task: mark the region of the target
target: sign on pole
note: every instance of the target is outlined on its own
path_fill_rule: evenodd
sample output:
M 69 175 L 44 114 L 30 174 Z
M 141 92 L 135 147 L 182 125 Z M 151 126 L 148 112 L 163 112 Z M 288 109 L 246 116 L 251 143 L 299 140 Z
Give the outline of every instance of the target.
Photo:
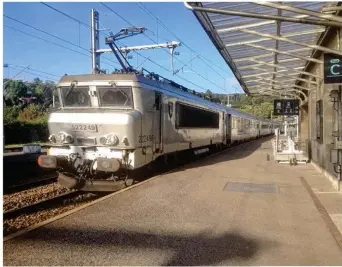
M 276 116 L 283 115 L 299 115 L 299 104 L 300 104 L 298 99 L 283 99 L 279 100 L 274 100 L 274 113 L 272 113 Z
M 327 84 L 338 83 L 342 83 L 342 56 L 331 53 L 324 53 L 324 83 Z

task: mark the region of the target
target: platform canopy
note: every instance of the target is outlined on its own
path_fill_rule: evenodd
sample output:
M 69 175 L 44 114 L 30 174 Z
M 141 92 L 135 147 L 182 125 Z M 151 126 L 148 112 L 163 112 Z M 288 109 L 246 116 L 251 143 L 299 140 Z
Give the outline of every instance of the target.
M 322 60 L 317 59 L 317 51 L 328 52 L 342 55 L 341 51 L 327 48 L 320 45 L 328 29 L 335 28 L 339 30 L 342 26 L 342 17 L 337 15 L 341 9 L 338 2 L 285 2 L 281 3 L 275 2 L 258 1 L 256 2 L 211 2 L 207 3 L 191 2 L 185 3 L 185 6 L 193 12 L 217 49 L 230 67 L 245 93 L 252 95 L 260 94 L 281 96 L 286 95 L 295 97 L 305 101 L 308 88 L 304 86 L 299 86 L 300 82 L 316 83 L 323 77 L 318 74 L 312 73 L 306 71 L 308 64 L 312 62 L 323 64 Z

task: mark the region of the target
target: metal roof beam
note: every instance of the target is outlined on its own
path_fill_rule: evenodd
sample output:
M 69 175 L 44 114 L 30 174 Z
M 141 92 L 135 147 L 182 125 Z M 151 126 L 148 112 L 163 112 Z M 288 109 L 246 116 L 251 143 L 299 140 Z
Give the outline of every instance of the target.
M 284 10 L 296 13 L 303 14 L 320 18 L 340 23 L 342 23 L 342 19 L 341 17 L 329 14 L 323 14 L 319 12 L 309 10 L 286 5 L 282 4 L 269 2 L 263 1 L 257 1 L 252 3 L 255 4 L 269 7 L 276 8 L 279 10 Z
M 194 6 L 189 5 L 187 2 L 184 2 L 185 7 L 191 10 L 195 11 L 220 14 L 246 17 L 256 18 L 260 19 L 273 20 L 298 23 L 325 26 L 337 27 L 338 28 L 342 27 L 342 24 L 337 22 L 321 20 L 315 20 L 309 19 L 288 17 L 282 16 L 264 14 L 252 13 L 230 10 L 225 9 L 225 10 L 213 8 L 209 8 Z
M 275 80 L 274 82 L 277 84 L 280 84 L 293 87 L 296 87 L 300 89 L 306 90 L 308 91 L 312 89 L 300 86 L 295 86 L 295 85 L 291 83 L 292 84 L 287 84 L 286 82 L 294 80 L 298 80 L 296 79 L 290 79 L 286 81 L 277 81 Z M 263 82 L 266 81 L 274 81 L 271 79 L 263 78 L 264 79 L 260 79 L 252 81 L 245 81 L 245 83 L 250 83 L 252 82 L 265 84 L 265 83 L 269 84 L 269 82 Z M 253 86 L 249 86 L 248 88 L 253 88 Z
M 274 89 L 271 87 L 260 87 L 259 91 L 262 90 L 269 90 L 279 92 L 286 92 L 290 91 L 298 93 L 302 95 L 303 95 L 304 98 L 308 98 L 307 97 L 302 91 L 295 89 L 291 88 L 287 88 L 278 86 L 276 87 L 280 89 Z
M 267 88 L 265 89 L 270 89 L 276 91 L 286 91 L 295 92 L 300 94 L 305 98 L 303 99 L 307 100 L 307 96 L 301 91 L 296 89 L 285 89 L 283 88 L 279 89 L 275 89 Z M 262 89 L 261 87 L 260 89 Z
M 255 90 L 259 88 L 259 87 L 263 87 L 268 86 L 273 88 L 286 89 L 294 89 L 301 92 L 303 91 L 298 88 L 293 88 L 293 85 L 291 84 L 272 84 L 269 82 L 261 82 L 260 80 L 259 84 L 252 86 L 248 89 L 253 90 Z M 309 89 L 305 88 L 306 91 L 309 91 Z
M 240 62 L 249 60 L 250 58 L 259 59 L 257 58 L 269 57 L 273 56 L 273 53 L 268 53 L 270 54 L 264 54 L 256 56 L 248 57 L 239 58 L 234 60 L 234 62 Z
M 293 70 L 293 68 L 285 66 L 278 64 L 274 64 L 262 61 L 252 59 L 251 61 L 259 63 L 259 65 L 265 65 L 273 67 L 275 67 L 283 69 L 288 69 L 298 73 L 313 77 L 320 79 L 322 79 L 322 76 L 317 75 L 307 72 L 303 71 Z M 246 67 L 241 67 L 240 70 L 251 68 L 253 68 L 253 66 L 244 66 Z M 283 62 L 285 61 L 279 61 L 279 63 Z
M 337 55 L 342 55 L 342 51 L 331 49 L 329 49 L 329 48 L 317 45 L 311 45 L 303 42 L 299 42 L 288 38 L 274 35 L 263 33 L 257 31 L 245 30 L 241 30 L 241 31 L 252 34 L 273 39 L 294 44 L 301 46 L 309 47 L 310 48 L 319 50 L 325 52 L 339 54 Z
M 277 84 L 280 84 L 286 86 L 295 87 L 295 85 L 293 83 L 289 84 L 288 85 L 288 81 L 291 81 L 296 79 L 291 79 L 287 81 L 273 81 Z M 253 82 L 258 83 L 272 85 L 270 82 L 273 80 L 267 79 L 263 79 L 254 81 Z M 301 89 L 308 90 L 308 91 L 312 89 L 310 89 L 305 87 L 301 87 Z M 257 86 L 259 85 L 252 85 L 254 86 L 250 86 L 247 88 L 252 88 Z M 249 81 L 251 82 L 253 81 Z
M 281 82 L 281 81 L 269 78 L 263 77 L 258 78 L 260 79 L 254 79 L 249 81 L 243 80 L 246 82 L 244 83 L 252 82 L 256 82 L 260 80 L 269 80 L 273 81 L 273 80 L 277 82 Z M 288 81 L 293 80 L 298 80 L 312 84 L 318 85 L 317 84 L 317 82 L 312 81 L 302 78 L 291 78 L 289 79 L 288 80 Z M 289 78 L 288 75 L 281 75 L 280 78 Z M 279 79 L 279 76 L 278 77 Z
M 274 54 L 272 53 L 268 54 L 265 54 L 256 56 L 248 57 L 238 58 L 234 60 L 234 62 L 238 62 L 245 61 L 251 58 L 255 58 L 255 59 L 264 57 L 271 56 Z M 285 52 L 290 53 L 300 52 L 304 51 L 311 50 L 311 48 L 304 47 L 304 48 L 297 49 L 285 51 Z
M 288 84 L 283 82 L 279 82 L 280 84 L 281 85 L 277 84 L 273 86 L 280 86 L 288 88 L 296 89 L 300 89 L 308 91 L 313 90 L 310 88 L 300 86 L 296 86 L 292 84 Z M 269 82 L 257 81 L 255 82 L 263 84 L 272 85 Z M 251 86 L 248 88 L 253 88 L 261 85 L 253 85 L 255 86 Z M 297 88 L 294 88 L 295 87 Z
M 291 96 L 300 100 L 300 104 L 304 103 L 303 102 L 303 100 L 298 95 L 289 93 L 287 92 L 285 93 L 284 91 L 283 93 L 275 91 L 276 90 L 267 89 L 267 91 L 263 91 L 259 92 L 259 94 L 275 96 L 275 94 L 278 96 Z
M 314 62 L 321 64 L 323 64 L 323 61 L 309 57 L 305 57 L 300 55 L 288 52 L 277 49 L 268 48 L 263 46 L 250 44 L 244 44 L 247 46 L 264 50 L 280 54 L 286 55 L 297 58 Z
M 249 61 L 255 62 L 259 62 L 259 64 L 255 64 L 253 67 L 259 66 L 263 66 L 268 65 L 272 67 L 274 67 L 274 65 L 279 65 L 277 64 L 272 63 L 273 61 L 272 62 L 260 61 L 256 59 L 252 58 L 250 58 Z M 302 59 L 294 58 L 289 58 L 291 59 L 279 60 L 278 63 L 285 63 L 294 61 L 298 61 Z M 248 69 L 252 66 L 243 66 L 238 68 L 241 70 Z M 271 64 L 273 65 L 270 65 Z
M 251 28 L 265 25 L 272 24 L 276 22 L 276 20 L 271 20 L 273 21 L 266 21 L 262 22 L 254 23 L 238 26 L 227 28 L 217 30 L 218 33 L 226 32 L 237 31 L 237 30 Z M 303 18 L 310 17 L 307 15 L 301 15 L 297 16 L 292 17 L 294 18 Z
M 248 75 L 242 75 L 242 77 L 243 79 L 253 77 L 257 77 L 263 75 L 269 75 L 274 73 L 272 72 L 270 72 L 264 69 L 256 67 L 253 68 L 258 69 L 266 72 L 254 74 Z M 275 73 L 280 74 L 278 73 L 282 74 L 286 72 L 289 72 L 289 70 L 279 70 Z M 287 76 L 298 75 L 297 73 L 296 73 L 289 73 L 285 75 L 281 75 L 285 77 Z M 302 67 L 296 67 L 298 68 L 293 68 L 296 69 L 302 69 Z M 280 76 L 279 76 L 277 77 L 282 77 Z
M 278 37 L 275 35 L 270 35 L 266 37 L 268 38 L 263 38 L 246 41 L 233 43 L 228 44 L 224 45 L 227 47 L 236 46 L 247 44 L 254 43 L 275 39 L 274 37 Z M 322 29 L 313 29 L 311 30 L 299 32 L 291 33 L 284 35 L 283 36 L 284 38 L 287 37 L 302 36 L 301 35 L 317 33 L 323 32 L 326 30 Z M 248 31 L 249 31 L 253 34 L 260 33 L 256 31 L 244 30 L 239 30 L 243 32 Z M 223 37 L 222 39 L 224 39 Z

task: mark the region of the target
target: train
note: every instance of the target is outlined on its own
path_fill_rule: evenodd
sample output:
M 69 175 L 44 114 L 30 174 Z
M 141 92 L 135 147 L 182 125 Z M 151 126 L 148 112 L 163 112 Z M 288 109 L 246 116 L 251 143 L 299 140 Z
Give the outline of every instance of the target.
M 58 172 L 58 181 L 63 187 L 88 191 L 111 191 L 118 180 L 128 181 L 134 179 L 134 175 L 145 168 L 153 168 L 153 163 L 162 161 L 167 163 L 170 158 L 176 155 L 185 155 L 206 153 L 212 149 L 223 149 L 242 142 L 273 134 L 276 128 L 280 127 L 280 122 L 269 120 L 251 115 L 213 102 L 207 99 L 204 94 L 196 92 L 165 78 L 153 73 L 145 74 L 141 72 L 125 73 L 97 74 L 66 75 L 61 78 L 57 85 L 57 90 L 60 108 L 49 115 L 48 124 L 50 146 L 46 155 L 41 155 L 38 159 L 39 166 L 43 168 L 54 169 Z

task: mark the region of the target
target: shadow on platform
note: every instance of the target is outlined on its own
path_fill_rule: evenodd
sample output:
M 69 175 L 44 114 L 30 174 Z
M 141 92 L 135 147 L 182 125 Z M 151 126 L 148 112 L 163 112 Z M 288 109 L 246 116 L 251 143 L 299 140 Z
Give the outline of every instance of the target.
M 247 260 L 253 257 L 261 248 L 266 249 L 275 246 L 277 242 L 246 237 L 236 232 L 228 232 L 219 236 L 215 236 L 209 232 L 204 232 L 197 235 L 182 235 L 178 234 L 172 235 L 147 232 L 140 232 L 127 230 L 109 229 L 97 230 L 93 229 L 67 228 L 54 228 L 45 227 L 39 229 L 39 232 L 34 231 L 20 238 L 21 239 L 45 242 L 59 246 L 67 245 L 71 249 L 70 244 L 76 246 L 81 245 L 80 250 L 86 244 L 89 249 L 93 248 L 100 249 L 103 247 L 113 249 L 112 264 L 115 265 L 115 248 L 119 247 L 127 249 L 131 248 L 140 249 L 158 249 L 173 250 L 173 255 L 163 265 L 169 266 L 182 265 L 212 265 L 231 260 Z M 75 264 L 78 264 L 76 259 Z
M 221 154 L 207 157 L 198 160 L 192 163 L 189 163 L 182 167 L 170 172 L 171 173 L 175 173 L 183 171 L 194 168 L 212 165 L 217 164 L 222 162 L 226 162 L 240 159 L 245 158 L 249 156 L 259 149 L 269 150 L 269 154 L 273 153 L 271 144 L 270 140 L 275 136 L 269 136 L 263 138 L 257 139 L 240 145 L 221 152 Z M 265 155 L 264 159 L 260 160 L 268 160 L 266 155 Z M 270 154 L 269 159 L 270 161 L 272 156 Z

